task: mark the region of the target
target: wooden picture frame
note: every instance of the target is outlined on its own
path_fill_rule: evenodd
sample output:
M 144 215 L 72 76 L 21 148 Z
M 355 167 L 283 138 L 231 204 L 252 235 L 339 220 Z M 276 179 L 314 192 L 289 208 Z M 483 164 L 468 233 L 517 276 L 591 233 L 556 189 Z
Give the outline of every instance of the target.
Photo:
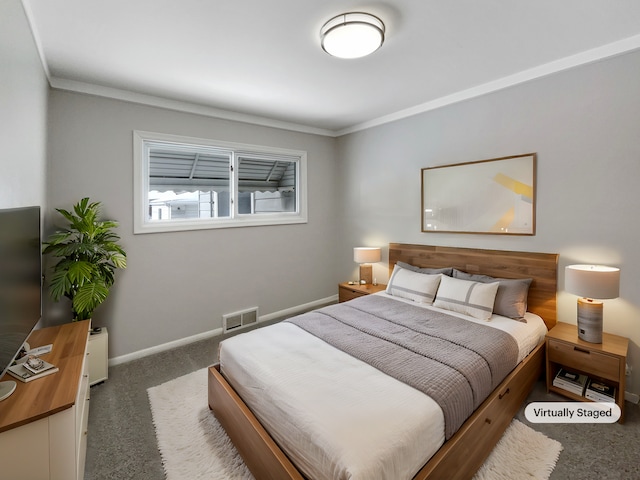
M 520 155 L 463 163 L 424 168 L 421 171 L 421 232 L 467 233 L 509 235 L 535 235 L 536 163 L 536 152 Z

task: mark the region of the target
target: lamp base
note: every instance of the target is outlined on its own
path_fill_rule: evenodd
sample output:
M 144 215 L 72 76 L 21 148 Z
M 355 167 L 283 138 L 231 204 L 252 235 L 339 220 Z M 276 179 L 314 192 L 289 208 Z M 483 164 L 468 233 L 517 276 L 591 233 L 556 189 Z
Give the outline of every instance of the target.
M 602 344 L 603 322 L 603 302 L 585 298 L 579 298 L 577 306 L 577 319 L 578 337 L 586 342 Z
M 373 278 L 372 269 L 372 265 L 370 264 L 361 264 L 359 274 L 361 283 L 370 284 L 372 283 Z

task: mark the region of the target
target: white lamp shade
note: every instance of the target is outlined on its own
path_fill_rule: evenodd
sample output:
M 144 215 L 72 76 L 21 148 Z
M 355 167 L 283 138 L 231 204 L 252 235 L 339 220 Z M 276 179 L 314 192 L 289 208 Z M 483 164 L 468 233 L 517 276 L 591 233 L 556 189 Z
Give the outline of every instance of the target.
M 610 299 L 619 297 L 619 290 L 620 272 L 619 268 L 596 265 L 570 265 L 565 268 L 565 289 L 569 292 L 583 297 L 595 299 Z
M 385 25 L 379 18 L 369 14 L 360 12 L 351 12 L 336 16 L 323 25 L 321 32 L 321 44 L 323 49 L 332 56 L 343 58 L 358 58 L 371 54 L 381 46 L 384 40 Z
M 354 250 L 354 262 L 359 263 L 375 263 L 381 261 L 381 249 L 377 247 L 355 247 Z

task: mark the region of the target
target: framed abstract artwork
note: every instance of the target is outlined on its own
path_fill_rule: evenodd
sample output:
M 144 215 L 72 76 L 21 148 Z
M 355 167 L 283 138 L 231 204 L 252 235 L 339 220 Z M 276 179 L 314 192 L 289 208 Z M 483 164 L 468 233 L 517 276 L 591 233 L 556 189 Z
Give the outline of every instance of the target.
M 535 235 L 536 163 L 536 153 L 520 155 L 456 164 L 424 168 L 421 171 L 422 194 L 421 227 L 422 232 L 475 233 L 509 235 Z

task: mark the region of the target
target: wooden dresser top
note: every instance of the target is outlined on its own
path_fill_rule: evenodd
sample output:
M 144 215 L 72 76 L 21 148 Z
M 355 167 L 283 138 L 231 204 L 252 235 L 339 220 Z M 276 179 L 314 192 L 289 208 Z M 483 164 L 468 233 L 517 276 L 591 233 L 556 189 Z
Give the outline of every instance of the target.
M 90 326 L 90 320 L 86 320 L 33 331 L 28 340 L 32 348 L 53 344 L 52 351 L 40 358 L 58 367 L 59 371 L 50 375 L 24 383 L 7 374 L 0 381 L 14 380 L 18 386 L 11 396 L 0 402 L 0 432 L 14 428 L 54 414 L 71 407 L 75 402 L 82 373 L 88 334 Z

